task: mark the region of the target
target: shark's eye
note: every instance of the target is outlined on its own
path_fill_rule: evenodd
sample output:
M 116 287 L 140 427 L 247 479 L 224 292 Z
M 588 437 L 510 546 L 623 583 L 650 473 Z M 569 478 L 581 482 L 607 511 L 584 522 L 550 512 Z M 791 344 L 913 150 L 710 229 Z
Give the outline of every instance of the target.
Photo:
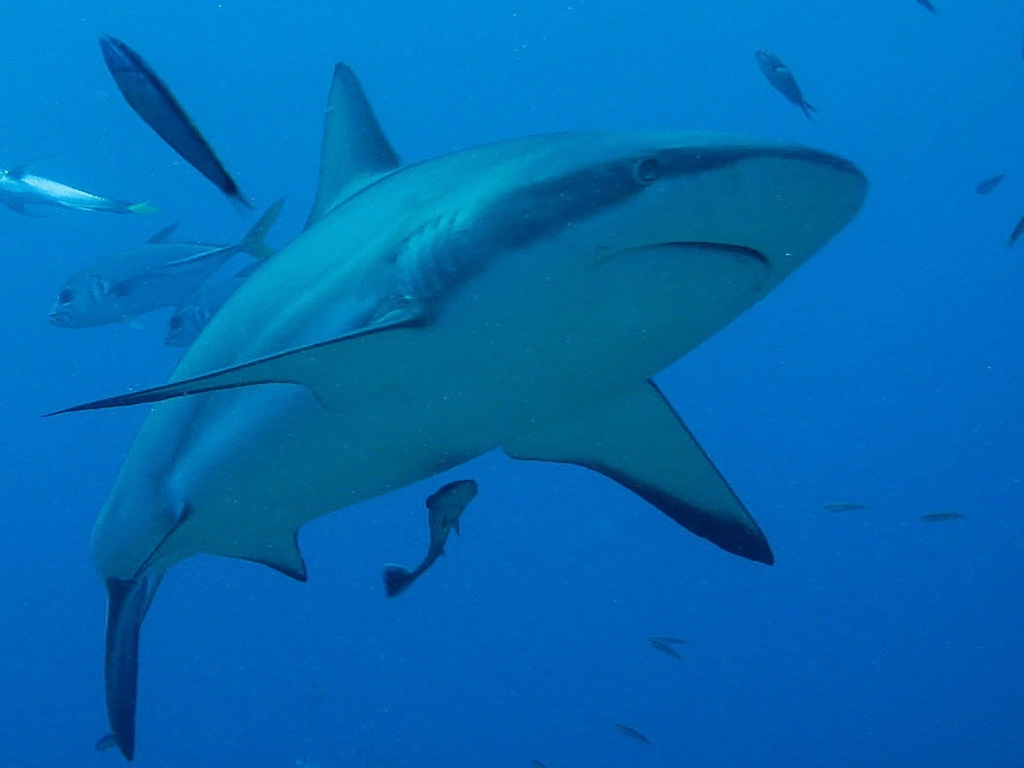
M 635 179 L 642 184 L 649 184 L 657 180 L 661 174 L 661 167 L 659 161 L 653 157 L 646 157 L 636 162 L 633 171 Z
M 61 290 L 58 296 L 58 303 L 63 304 L 67 304 L 74 300 L 75 293 L 71 288 L 66 288 Z

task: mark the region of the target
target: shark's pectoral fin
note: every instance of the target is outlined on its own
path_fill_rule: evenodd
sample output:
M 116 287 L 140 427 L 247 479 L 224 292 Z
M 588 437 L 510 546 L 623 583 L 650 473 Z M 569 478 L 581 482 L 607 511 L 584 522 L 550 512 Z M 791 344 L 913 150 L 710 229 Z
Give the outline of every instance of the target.
M 107 579 L 108 601 L 105 653 L 105 685 L 108 720 L 117 746 L 126 759 L 130 760 L 134 757 L 137 695 L 139 637 L 142 622 L 150 606 L 161 578 L 150 574 L 127 581 L 116 579 Z
M 727 551 L 762 563 L 771 564 L 775 560 L 766 538 L 740 501 L 653 382 L 648 382 L 645 386 L 618 399 L 540 428 L 517 439 L 503 448 L 514 459 L 570 463 L 588 467 L 614 480 L 646 500 L 684 527 Z
M 394 308 L 372 324 L 339 337 L 252 361 L 213 373 L 75 406 L 46 414 L 50 416 L 68 413 L 158 402 L 179 397 L 265 384 L 297 384 L 307 387 L 325 408 L 333 408 L 345 399 L 346 383 L 333 377 L 333 372 L 349 369 L 356 375 L 363 360 L 376 356 L 380 337 L 384 334 L 418 326 L 426 321 L 425 311 L 418 303 Z

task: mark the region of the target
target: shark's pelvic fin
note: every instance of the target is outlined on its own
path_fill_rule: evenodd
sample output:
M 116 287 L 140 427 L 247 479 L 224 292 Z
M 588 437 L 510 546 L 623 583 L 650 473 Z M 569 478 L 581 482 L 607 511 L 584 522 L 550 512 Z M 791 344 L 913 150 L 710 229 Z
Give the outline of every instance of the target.
M 279 536 L 272 536 L 260 541 L 258 549 L 253 552 L 240 553 L 237 557 L 267 566 L 287 576 L 300 582 L 306 582 L 308 578 L 307 568 L 299 548 L 297 537 L 298 531 L 294 530 Z
M 320 159 L 319 180 L 314 202 L 305 227 L 309 227 L 346 199 L 384 174 L 398 167 L 401 161 L 386 137 L 357 77 L 347 65 L 339 62 L 335 67 L 327 105 Z
M 774 563 L 773 554 L 764 535 L 744 506 L 653 382 L 647 382 L 644 386 L 616 400 L 584 411 L 531 432 L 505 446 L 506 453 L 516 459 L 572 463 L 590 468 L 614 480 L 652 504 L 682 526 L 729 552 L 766 564 Z

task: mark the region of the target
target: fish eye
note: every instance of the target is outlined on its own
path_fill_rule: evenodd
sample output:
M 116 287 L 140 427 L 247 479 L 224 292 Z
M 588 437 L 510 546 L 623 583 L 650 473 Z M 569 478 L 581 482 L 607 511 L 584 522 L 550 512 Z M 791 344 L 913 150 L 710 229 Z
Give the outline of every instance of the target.
M 636 162 L 633 169 L 634 178 L 641 184 L 649 184 L 657 180 L 661 174 L 661 167 L 659 161 L 654 157 L 646 157 Z
M 58 295 L 58 303 L 63 304 L 67 304 L 74 300 L 75 294 L 74 290 L 68 288 L 64 288 Z

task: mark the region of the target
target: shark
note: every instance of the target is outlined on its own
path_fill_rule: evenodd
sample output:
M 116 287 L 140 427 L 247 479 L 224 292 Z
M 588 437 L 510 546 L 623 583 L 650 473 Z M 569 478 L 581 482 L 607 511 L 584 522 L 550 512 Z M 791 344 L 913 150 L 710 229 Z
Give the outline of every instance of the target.
M 683 527 L 729 553 L 767 565 L 775 560 L 766 536 L 652 378 L 748 310 L 845 228 L 862 206 L 869 185 L 863 173 L 848 160 L 814 148 L 737 136 L 668 130 L 562 133 L 504 140 L 419 162 L 401 163 L 352 68 L 338 63 L 329 90 L 316 195 L 305 229 L 237 289 L 187 350 L 166 384 L 63 409 L 55 414 L 150 403 L 151 407 L 93 528 L 89 551 L 107 590 L 105 665 L 106 710 L 116 745 L 129 761 L 135 755 L 139 640 L 144 619 L 167 569 L 199 553 L 261 563 L 301 582 L 309 578 L 297 538 L 303 525 L 316 518 L 437 475 L 496 449 L 515 460 L 582 465 L 624 487 Z

